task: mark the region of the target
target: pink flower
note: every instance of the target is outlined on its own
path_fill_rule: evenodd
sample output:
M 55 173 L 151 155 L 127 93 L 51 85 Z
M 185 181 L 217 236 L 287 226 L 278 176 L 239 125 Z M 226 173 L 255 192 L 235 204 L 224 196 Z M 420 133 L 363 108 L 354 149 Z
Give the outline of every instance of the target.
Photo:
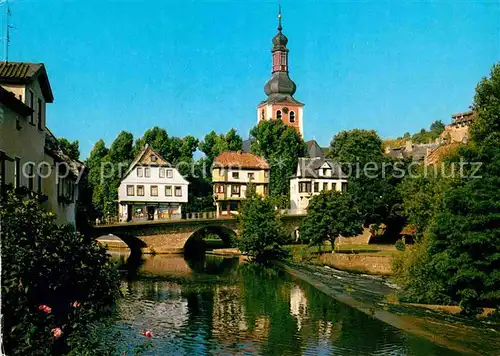
M 62 336 L 63 332 L 62 332 L 61 328 L 55 328 L 53 329 L 52 330 L 53 336 L 56 338 L 58 338 Z
M 78 301 L 74 301 L 72 304 L 72 307 L 75 308 L 79 307 L 81 305 Z
M 146 330 L 142 330 L 139 332 L 147 338 L 152 338 L 152 336 L 153 336 L 151 331 Z
M 38 310 L 43 311 L 46 313 L 51 313 L 52 309 L 48 306 L 46 305 L 40 305 L 38 308 Z

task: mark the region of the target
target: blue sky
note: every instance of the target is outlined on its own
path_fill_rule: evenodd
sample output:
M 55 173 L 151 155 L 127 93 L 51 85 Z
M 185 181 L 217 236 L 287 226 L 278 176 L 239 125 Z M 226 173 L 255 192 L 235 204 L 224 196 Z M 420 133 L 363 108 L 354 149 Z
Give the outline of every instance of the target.
M 17 0 L 11 1 L 13 30 L 11 36 L 10 61 L 45 62 L 56 100 L 47 108 L 48 124 L 56 135 L 79 140 L 83 158 L 87 156 L 93 144 L 102 137 L 109 145 L 121 130 L 129 131 L 139 138 L 147 128 L 157 125 L 176 136 L 192 135 L 201 138 L 212 129 L 222 133 L 233 127 L 245 138 L 256 120 L 256 105 L 265 98 L 263 87 L 271 72 L 270 40 L 276 33 L 277 1 L 55 1 Z M 306 104 L 304 114 L 305 137 L 326 146 L 336 132 L 353 128 L 376 129 L 382 137 L 396 137 L 407 131 L 414 132 L 438 119 L 449 122 L 451 114 L 467 110 L 472 101 L 475 85 L 500 58 L 500 1 L 383 2 L 375 1 L 362 2 L 292 1 L 282 0 L 284 32 L 289 39 L 290 59 L 290 75 L 298 87 L 295 97 Z

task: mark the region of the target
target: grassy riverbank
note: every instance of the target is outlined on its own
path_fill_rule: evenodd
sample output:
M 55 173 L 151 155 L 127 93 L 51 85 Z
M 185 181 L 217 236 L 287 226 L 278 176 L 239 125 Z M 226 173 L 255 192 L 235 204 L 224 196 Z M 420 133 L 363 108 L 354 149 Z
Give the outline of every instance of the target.
M 300 245 L 288 245 L 284 247 L 289 253 L 291 262 L 306 263 L 316 265 L 327 266 L 338 269 L 358 273 L 364 273 L 378 275 L 392 275 L 392 263 L 394 258 L 402 253 L 390 245 L 347 244 L 335 245 L 335 253 L 331 253 L 333 249 L 329 243 L 320 248 L 316 246 Z

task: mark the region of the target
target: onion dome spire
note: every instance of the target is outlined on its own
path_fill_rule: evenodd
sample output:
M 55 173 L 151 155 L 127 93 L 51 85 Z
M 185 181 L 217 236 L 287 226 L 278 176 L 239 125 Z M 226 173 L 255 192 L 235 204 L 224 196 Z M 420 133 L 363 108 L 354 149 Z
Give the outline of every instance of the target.
M 281 6 L 280 4 L 278 15 L 278 33 L 273 37 L 272 42 L 273 46 L 271 51 L 272 53 L 272 77 L 266 84 L 264 88 L 265 93 L 269 96 L 284 95 L 293 95 L 296 90 L 296 84 L 289 78 L 288 71 L 288 53 L 289 51 L 287 47 L 288 39 L 282 32 L 283 29 L 282 24 L 282 15 Z

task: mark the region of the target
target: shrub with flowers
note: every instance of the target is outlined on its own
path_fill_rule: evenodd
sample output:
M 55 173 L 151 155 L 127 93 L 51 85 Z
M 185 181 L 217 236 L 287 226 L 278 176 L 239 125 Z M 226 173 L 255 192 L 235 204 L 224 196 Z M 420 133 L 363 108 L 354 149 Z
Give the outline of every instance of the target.
M 104 248 L 94 240 L 85 237 L 77 232 L 70 226 L 61 226 L 56 224 L 54 215 L 43 210 L 33 195 L 20 195 L 10 191 L 2 199 L 0 211 L 0 224 L 2 277 L 1 294 L 3 322 L 3 344 L 7 355 L 44 355 L 64 354 L 71 351 L 68 341 L 71 337 L 84 332 L 92 322 L 97 320 L 111 310 L 114 301 L 118 294 L 118 273 L 110 261 Z

